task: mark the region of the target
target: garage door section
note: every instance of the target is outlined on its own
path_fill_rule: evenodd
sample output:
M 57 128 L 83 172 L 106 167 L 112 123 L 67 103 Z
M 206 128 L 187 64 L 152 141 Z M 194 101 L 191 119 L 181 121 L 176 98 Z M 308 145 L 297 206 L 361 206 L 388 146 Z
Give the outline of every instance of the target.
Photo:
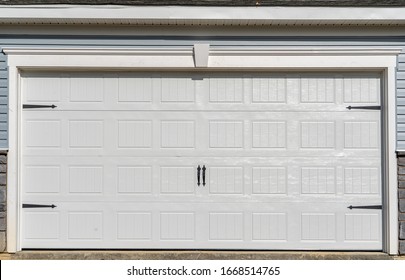
M 303 74 L 243 73 L 24 73 L 22 80 L 22 96 L 23 100 L 21 149 L 22 219 L 21 242 L 23 248 L 160 248 L 198 249 L 382 250 L 381 186 L 380 111 L 380 76 L 372 73 Z

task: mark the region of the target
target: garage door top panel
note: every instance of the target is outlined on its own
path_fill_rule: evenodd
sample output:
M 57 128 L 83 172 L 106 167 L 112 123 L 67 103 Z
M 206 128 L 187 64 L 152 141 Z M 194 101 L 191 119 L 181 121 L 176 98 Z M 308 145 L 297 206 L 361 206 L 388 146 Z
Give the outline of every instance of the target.
M 156 73 L 151 73 L 56 73 L 24 74 L 23 90 L 25 93 L 23 99 L 24 104 L 51 103 L 57 106 L 57 111 L 72 110 L 131 110 L 144 111 L 167 110 L 174 111 L 178 110 L 201 111 L 217 110 L 258 111 L 287 111 L 291 112 L 306 111 L 346 111 L 346 106 L 362 104 L 373 105 L 380 103 L 380 75 L 371 73 L 346 74 L 342 73 L 332 74 L 296 74 L 250 73 L 246 74 L 232 73 L 218 73 L 214 74 L 196 73 Z

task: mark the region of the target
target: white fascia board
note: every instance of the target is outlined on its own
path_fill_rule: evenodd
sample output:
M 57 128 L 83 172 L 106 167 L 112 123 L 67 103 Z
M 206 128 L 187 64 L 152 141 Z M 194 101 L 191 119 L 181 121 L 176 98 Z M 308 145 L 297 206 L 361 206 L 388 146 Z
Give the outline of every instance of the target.
M 36 5 L 32 6 L 0 6 L 0 22 L 7 22 L 14 21 L 18 22 L 33 21 L 43 22 L 47 20 L 58 20 L 58 22 L 63 22 L 70 23 L 81 20 L 86 21 L 96 21 L 120 22 L 127 20 L 134 20 L 139 23 L 146 22 L 158 22 L 174 23 L 179 22 L 183 23 L 199 21 L 224 21 L 234 22 L 250 20 L 253 21 L 276 22 L 291 21 L 303 22 L 307 21 L 330 22 L 337 22 L 358 21 L 370 23 L 369 24 L 387 21 L 391 23 L 405 21 L 405 8 L 401 7 L 389 8 L 363 7 L 364 8 L 344 7 L 202 7 L 168 6 L 128 6 L 102 5 L 98 6 L 68 5 Z

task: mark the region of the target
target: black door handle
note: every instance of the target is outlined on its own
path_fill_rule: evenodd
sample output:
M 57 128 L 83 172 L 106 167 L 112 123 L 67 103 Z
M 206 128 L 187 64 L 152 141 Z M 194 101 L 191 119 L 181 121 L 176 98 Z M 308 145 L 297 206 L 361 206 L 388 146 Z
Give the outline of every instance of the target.
M 203 186 L 205 186 L 206 185 L 205 180 L 205 174 L 206 168 L 204 164 L 202 170 L 202 174 Z
M 201 169 L 200 165 L 198 165 L 197 170 L 197 185 L 200 186 L 200 173 Z

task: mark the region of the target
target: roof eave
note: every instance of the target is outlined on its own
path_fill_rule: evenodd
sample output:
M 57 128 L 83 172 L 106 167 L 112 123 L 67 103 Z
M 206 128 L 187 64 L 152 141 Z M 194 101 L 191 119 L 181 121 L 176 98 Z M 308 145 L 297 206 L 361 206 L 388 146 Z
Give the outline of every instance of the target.
M 0 6 L 0 24 L 107 24 L 112 25 L 116 24 L 141 25 L 218 25 L 222 26 L 277 25 L 366 25 L 376 26 L 405 25 L 405 7 L 399 8 L 379 8 L 371 7 L 367 8 L 317 7 L 203 7 L 169 6 L 114 6 L 110 5 L 104 6 L 62 5 L 41 5 L 39 6 Z

